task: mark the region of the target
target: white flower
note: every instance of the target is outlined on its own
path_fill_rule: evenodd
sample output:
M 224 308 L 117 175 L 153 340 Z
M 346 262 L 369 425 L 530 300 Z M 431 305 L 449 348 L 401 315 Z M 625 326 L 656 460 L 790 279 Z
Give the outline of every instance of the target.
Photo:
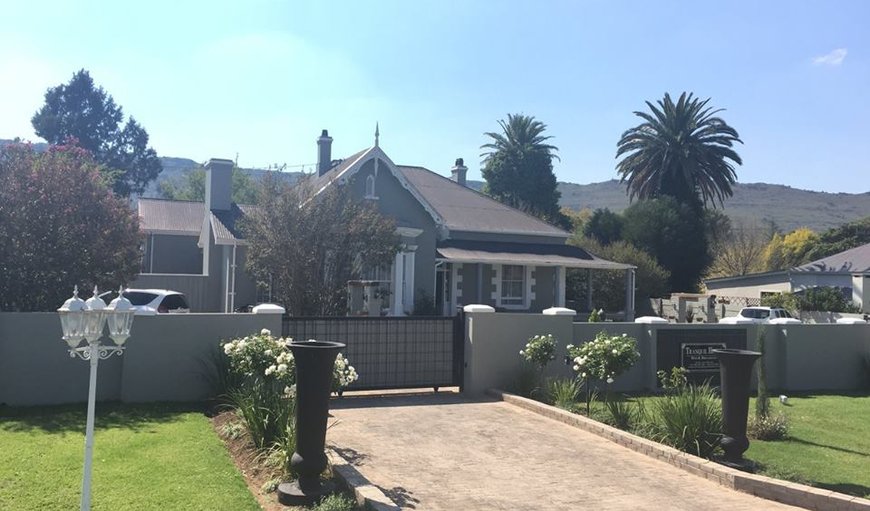
M 275 372 L 276 368 L 276 366 L 274 365 L 270 365 L 265 371 L 265 375 L 268 376 Z
M 617 355 L 618 354 L 618 350 L 617 349 L 613 349 L 612 352 L 613 355 Z
M 575 371 L 579 371 L 580 370 L 580 366 L 575 364 L 573 367 L 574 372 Z
M 524 350 L 520 350 L 519 353 L 521 356 L 524 355 L 525 355 Z
M 271 331 L 265 328 L 263 328 L 260 333 L 260 335 L 265 336 L 269 336 L 271 335 Z
M 586 378 L 587 374 L 588 373 L 585 372 L 581 373 L 581 377 Z
M 570 350 L 574 348 L 575 346 L 572 344 L 568 344 L 566 347 L 567 350 Z
M 224 345 L 224 353 L 228 355 L 231 354 L 233 346 L 231 343 L 227 343 L 229 344 Z
M 277 365 L 276 371 L 280 374 L 282 374 L 286 372 L 288 368 L 287 364 L 282 364 L 284 363 Z
M 627 337 L 627 333 L 624 333 L 623 332 L 622 337 Z
M 268 356 L 272 356 L 273 353 L 271 349 L 266 349 L 264 353 Z
M 614 380 L 612 377 L 608 377 L 606 381 L 607 381 L 608 385 L 609 384 L 614 382 Z
M 293 397 L 296 395 L 296 384 L 294 384 L 290 386 L 286 386 L 284 390 L 284 394 L 288 396 Z

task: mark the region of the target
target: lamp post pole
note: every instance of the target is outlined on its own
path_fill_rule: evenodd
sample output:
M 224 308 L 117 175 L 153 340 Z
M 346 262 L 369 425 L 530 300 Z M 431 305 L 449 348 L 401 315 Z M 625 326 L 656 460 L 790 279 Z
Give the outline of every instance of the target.
M 119 296 L 107 306 L 100 297 L 97 287 L 95 285 L 93 297 L 86 301 L 79 300 L 77 286 L 72 297 L 58 310 L 61 320 L 64 340 L 68 343 L 70 358 L 76 357 L 89 362 L 90 367 L 83 475 L 82 484 L 81 511 L 89 511 L 91 506 L 91 480 L 93 453 L 95 405 L 98 364 L 101 359 L 106 359 L 114 355 L 122 355 L 125 348 L 123 344 L 129 336 L 134 313 L 130 302 L 122 296 L 123 287 L 118 291 Z M 110 336 L 116 344 L 115 346 L 101 345 L 100 339 L 108 322 Z M 78 347 L 82 341 L 88 342 L 84 346 Z

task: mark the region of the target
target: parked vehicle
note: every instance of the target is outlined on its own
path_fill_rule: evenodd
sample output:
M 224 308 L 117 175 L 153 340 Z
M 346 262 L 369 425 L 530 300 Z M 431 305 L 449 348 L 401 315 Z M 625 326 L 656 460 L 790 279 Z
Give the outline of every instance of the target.
M 788 311 L 782 308 L 760 307 L 745 307 L 739 312 L 737 316 L 723 318 L 718 322 L 721 324 L 798 324 L 802 321 L 792 317 Z
M 123 292 L 123 296 L 129 300 L 133 306 L 136 315 L 152 315 L 160 313 L 189 313 L 190 309 L 187 301 L 185 295 L 179 292 L 165 289 L 128 289 Z

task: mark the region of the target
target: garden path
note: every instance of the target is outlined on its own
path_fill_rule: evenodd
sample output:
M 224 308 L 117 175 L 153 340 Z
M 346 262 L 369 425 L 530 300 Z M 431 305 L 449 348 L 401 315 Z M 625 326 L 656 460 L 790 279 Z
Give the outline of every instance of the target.
M 500 401 L 469 400 L 456 393 L 437 394 L 348 397 L 330 402 L 335 423 L 327 432 L 327 442 L 357 470 L 404 509 L 427 510 L 680 510 L 724 510 L 733 511 L 797 509 L 731 490 L 625 448 L 603 438 Z

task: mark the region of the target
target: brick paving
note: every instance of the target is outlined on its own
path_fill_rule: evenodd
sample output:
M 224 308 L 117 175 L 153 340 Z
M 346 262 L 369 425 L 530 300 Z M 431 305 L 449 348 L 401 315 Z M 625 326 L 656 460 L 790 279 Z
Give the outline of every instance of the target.
M 472 401 L 455 394 L 444 393 L 435 395 L 371 397 L 349 397 L 331 402 L 334 425 L 327 431 L 327 442 L 364 476 L 404 509 L 427 510 L 722 510 L 734 511 L 798 509 L 725 488 L 594 435 L 500 401 Z

